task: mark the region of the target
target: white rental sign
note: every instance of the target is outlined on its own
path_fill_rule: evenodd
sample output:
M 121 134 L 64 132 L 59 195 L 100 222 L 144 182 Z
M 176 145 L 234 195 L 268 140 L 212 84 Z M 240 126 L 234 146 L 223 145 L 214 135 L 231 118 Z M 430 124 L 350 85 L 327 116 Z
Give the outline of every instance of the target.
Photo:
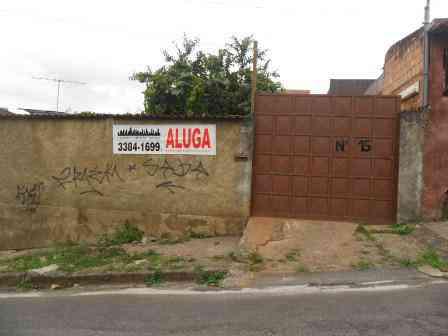
M 113 154 L 167 154 L 190 155 L 201 155 L 216 156 L 216 125 L 190 124 L 182 125 L 113 125 Z

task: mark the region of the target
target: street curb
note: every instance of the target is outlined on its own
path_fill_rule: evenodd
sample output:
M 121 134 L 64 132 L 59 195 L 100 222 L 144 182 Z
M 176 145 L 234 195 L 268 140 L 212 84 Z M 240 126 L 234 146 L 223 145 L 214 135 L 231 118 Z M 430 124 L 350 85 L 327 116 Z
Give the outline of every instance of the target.
M 69 288 L 75 285 L 83 286 L 90 285 L 106 285 L 129 284 L 143 284 L 146 278 L 156 274 L 161 277 L 163 281 L 170 282 L 191 282 L 198 279 L 198 274 L 195 272 L 179 272 L 163 272 L 159 273 L 155 272 L 109 273 L 63 275 L 59 274 L 55 275 L 41 275 L 29 273 L 18 273 L 0 274 L 0 288 L 7 288 L 16 287 L 21 283 L 25 282 L 34 289 L 47 289 L 54 285 L 58 285 L 58 288 Z M 220 272 L 224 270 L 207 270 L 204 273 Z
M 448 272 L 443 272 L 438 269 L 435 268 L 427 265 L 426 265 L 419 267 L 417 270 L 422 273 L 433 278 L 437 278 L 448 279 Z

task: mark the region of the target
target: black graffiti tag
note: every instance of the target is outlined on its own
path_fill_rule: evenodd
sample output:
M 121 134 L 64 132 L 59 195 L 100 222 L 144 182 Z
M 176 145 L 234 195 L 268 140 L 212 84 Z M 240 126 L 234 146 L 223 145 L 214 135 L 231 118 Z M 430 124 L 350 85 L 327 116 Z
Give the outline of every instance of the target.
M 98 167 L 92 168 L 80 168 L 76 166 L 66 167 L 60 172 L 58 176 L 52 176 L 53 180 L 55 180 L 60 188 L 65 190 L 67 185 L 73 185 L 76 189 L 80 188 L 83 190 L 79 193 L 82 195 L 91 193 L 103 196 L 103 193 L 97 188 L 104 183 L 110 184 L 113 179 L 116 179 L 122 182 L 124 181 L 119 174 L 116 164 L 112 163 L 107 163 L 105 169 L 99 169 Z
M 40 204 L 41 199 L 41 195 L 44 189 L 44 182 L 37 182 L 39 183 L 17 185 L 16 199 L 22 207 L 23 206 L 26 210 L 35 211 Z
M 209 177 L 208 171 L 205 168 L 201 161 L 191 162 L 184 162 L 179 159 L 174 161 L 174 162 L 167 159 L 156 161 L 152 159 L 147 159 L 143 164 L 144 169 L 149 176 L 156 176 L 158 173 L 165 178 L 167 178 L 170 176 L 180 177 L 184 177 L 188 175 L 194 175 L 197 179 L 203 176 Z
M 159 160 L 147 159 L 142 165 L 144 169 L 149 176 L 159 176 L 167 180 L 156 185 L 156 189 L 162 188 L 167 190 L 173 195 L 177 189 L 186 189 L 185 187 L 176 183 L 169 179 L 174 177 L 181 178 L 188 176 L 192 176 L 197 179 L 210 176 L 208 172 L 201 161 L 196 161 L 192 162 L 188 161 L 182 161 L 181 159 L 171 160 L 165 158 Z
M 161 183 L 157 185 L 156 184 L 156 188 L 164 188 L 168 190 L 171 194 L 174 194 L 176 192 L 173 190 L 178 189 L 186 189 L 185 187 L 178 185 L 177 185 L 172 181 L 166 181 Z

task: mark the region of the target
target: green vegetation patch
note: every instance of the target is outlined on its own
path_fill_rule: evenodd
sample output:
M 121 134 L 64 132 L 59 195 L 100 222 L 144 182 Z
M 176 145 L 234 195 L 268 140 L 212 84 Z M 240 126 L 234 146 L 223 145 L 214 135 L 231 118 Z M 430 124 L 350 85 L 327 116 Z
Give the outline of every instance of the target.
M 365 271 L 373 268 L 374 266 L 374 264 L 372 262 L 364 260 L 360 260 L 358 263 L 352 264 L 352 267 L 357 270 L 361 271 Z
M 98 246 L 111 246 L 125 244 L 129 243 L 140 242 L 143 238 L 144 232 L 139 229 L 135 226 L 126 221 L 123 225 L 116 229 L 112 235 L 104 234 L 98 239 Z
M 164 51 L 165 64 L 156 70 L 148 68 L 144 71 L 134 73 L 131 78 L 145 84 L 144 99 L 145 114 L 156 115 L 175 115 L 179 113 L 191 117 L 238 115 L 246 115 L 250 113 L 250 109 L 253 44 L 254 40 L 252 36 L 246 37 L 241 39 L 234 37 L 222 48 L 212 53 L 208 50 L 200 48 L 199 40 L 184 37 L 181 43 L 175 44 L 175 52 Z M 270 70 L 271 61 L 268 56 L 268 51 L 260 48 L 257 53 L 258 64 L 257 79 L 257 90 L 264 92 L 277 92 L 282 90 L 281 83 L 277 81 L 278 73 Z
M 225 271 L 209 271 L 205 270 L 202 266 L 197 266 L 194 271 L 195 271 L 196 275 L 196 281 L 198 284 L 210 286 L 215 287 L 220 287 L 222 282 L 226 277 L 228 273 Z
M 365 237 L 366 240 L 370 241 L 374 241 L 376 240 L 375 238 L 365 226 L 366 225 L 359 224 L 355 232 L 356 233 L 361 235 Z
M 8 271 L 17 272 L 23 272 L 48 266 L 54 264 L 58 265 L 60 270 L 64 272 L 71 273 L 84 269 L 102 266 L 116 262 L 128 262 L 134 258 L 127 254 L 123 249 L 115 247 L 109 248 L 94 249 L 84 245 L 57 247 L 48 251 L 32 255 L 21 256 L 3 261 L 8 267 Z
M 299 250 L 291 250 L 285 257 L 285 259 L 290 262 L 296 262 L 300 258 L 301 254 Z
M 250 252 L 247 258 L 250 264 L 253 265 L 261 264 L 265 261 L 264 260 L 262 256 L 262 255 L 257 252 Z
M 144 269 L 153 270 L 159 270 L 164 268 L 171 269 L 180 269 L 192 262 L 191 259 L 175 256 L 164 256 L 152 250 L 147 251 L 142 253 L 130 254 L 120 247 L 113 246 L 109 247 L 90 247 L 86 245 L 71 245 L 67 246 L 59 246 L 33 255 L 21 256 L 9 259 L 1 260 L 0 266 L 7 266 L 7 272 L 25 272 L 54 264 L 58 265 L 61 272 L 72 273 L 84 270 L 105 266 L 110 266 L 107 270 L 114 271 L 124 271 L 128 272 L 137 271 Z M 140 264 L 134 262 L 142 260 L 146 261 Z
M 249 270 L 253 272 L 255 272 L 259 271 L 264 267 L 264 263 L 265 261 L 262 255 L 257 252 L 243 253 L 230 252 L 227 256 L 230 260 L 230 261 L 234 262 L 248 265 Z
M 299 265 L 296 269 L 296 272 L 299 273 L 309 273 L 310 271 L 307 267 L 303 265 Z
M 402 267 L 409 268 L 417 268 L 419 265 L 418 261 L 407 258 L 403 258 L 405 259 L 399 259 L 398 262 Z
M 407 235 L 413 233 L 416 227 L 414 224 L 408 224 L 402 223 L 400 224 L 395 224 L 391 226 L 392 229 L 394 233 L 401 235 Z
M 18 283 L 17 282 L 16 288 L 19 290 L 26 291 L 34 289 L 34 285 L 32 283 L 30 279 L 24 278 Z
M 420 264 L 426 264 L 438 269 L 442 271 L 448 271 L 448 261 L 443 259 L 434 248 L 428 248 L 421 255 L 419 260 Z
M 158 270 L 154 272 L 154 273 L 147 276 L 144 279 L 145 284 L 149 287 L 159 285 L 164 281 L 162 272 L 159 270 Z

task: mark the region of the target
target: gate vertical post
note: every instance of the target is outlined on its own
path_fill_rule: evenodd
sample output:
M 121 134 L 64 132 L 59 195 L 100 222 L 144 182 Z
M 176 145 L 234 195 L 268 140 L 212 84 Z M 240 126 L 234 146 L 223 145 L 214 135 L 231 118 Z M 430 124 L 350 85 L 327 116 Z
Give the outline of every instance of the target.
M 251 117 L 254 118 L 255 110 L 255 104 L 257 85 L 257 69 L 258 49 L 258 45 L 257 41 L 253 41 L 253 65 L 251 85 Z
M 253 63 L 251 83 L 251 108 L 249 120 L 251 124 L 251 138 L 250 136 L 251 142 L 251 171 L 250 178 L 251 184 L 250 191 L 251 189 L 250 198 L 250 215 L 254 214 L 253 213 L 254 193 L 254 173 L 255 151 L 255 136 L 256 138 L 255 131 L 256 126 L 255 123 L 255 104 L 257 88 L 257 71 L 258 49 L 258 42 L 254 40 L 253 45 Z

